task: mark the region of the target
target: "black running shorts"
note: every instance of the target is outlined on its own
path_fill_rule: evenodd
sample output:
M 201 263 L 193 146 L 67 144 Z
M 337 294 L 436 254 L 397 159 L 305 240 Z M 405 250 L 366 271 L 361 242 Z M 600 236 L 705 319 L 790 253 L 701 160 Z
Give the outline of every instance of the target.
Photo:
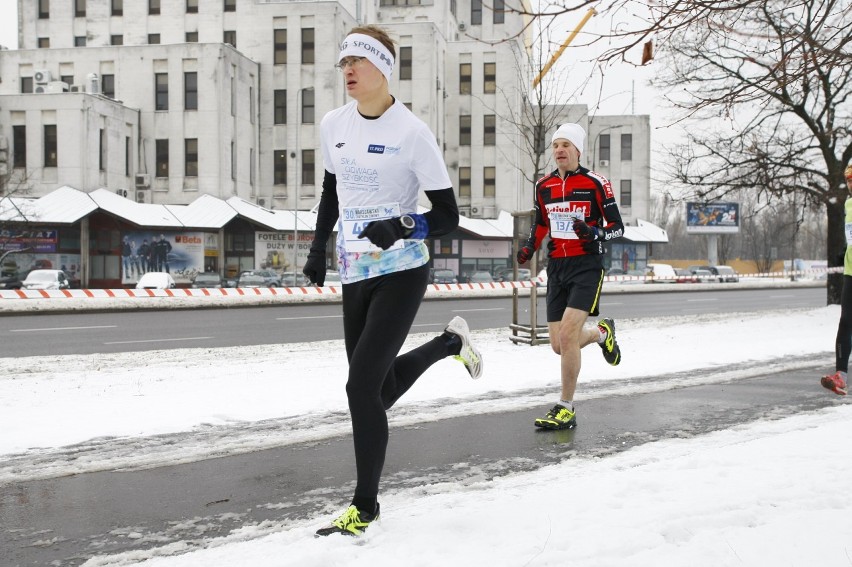
M 585 311 L 593 316 L 597 316 L 599 312 L 599 301 L 604 275 L 602 256 L 598 255 L 585 255 L 565 258 L 551 258 L 548 263 L 547 270 L 547 322 L 561 322 L 565 309 L 569 307 Z

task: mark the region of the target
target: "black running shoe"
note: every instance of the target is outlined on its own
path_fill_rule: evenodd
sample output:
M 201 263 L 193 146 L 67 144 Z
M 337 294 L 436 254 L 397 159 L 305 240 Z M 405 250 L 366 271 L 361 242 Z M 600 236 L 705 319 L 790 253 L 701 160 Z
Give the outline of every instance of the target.
M 535 426 L 541 428 L 555 430 L 559 430 L 572 428 L 576 426 L 576 417 L 575 412 L 568 409 L 560 404 L 556 404 L 547 414 L 544 418 L 537 418 L 535 421 Z
M 372 514 L 360 511 L 356 506 L 350 505 L 345 512 L 328 526 L 317 530 L 316 537 L 332 535 L 337 533 L 350 536 L 361 536 L 370 523 L 379 519 L 379 506 L 377 502 L 376 512 Z
M 606 332 L 607 336 L 603 343 L 600 343 L 605 360 L 612 366 L 616 366 L 621 362 L 620 350 L 615 337 L 615 325 L 613 319 L 609 318 L 605 318 L 598 322 L 598 328 Z

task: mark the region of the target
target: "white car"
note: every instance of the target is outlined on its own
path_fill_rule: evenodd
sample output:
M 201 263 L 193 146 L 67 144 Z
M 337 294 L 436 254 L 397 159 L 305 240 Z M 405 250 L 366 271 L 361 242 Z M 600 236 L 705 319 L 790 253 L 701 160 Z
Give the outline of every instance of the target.
M 650 263 L 646 267 L 646 283 L 677 283 L 677 275 L 672 266 L 668 264 Z
M 30 272 L 22 283 L 22 288 L 27 289 L 45 290 L 66 289 L 70 288 L 70 282 L 68 277 L 62 270 L 48 269 L 37 269 Z
M 136 289 L 170 289 L 175 287 L 175 281 L 169 273 L 163 272 L 147 272 L 141 276 L 136 285 Z

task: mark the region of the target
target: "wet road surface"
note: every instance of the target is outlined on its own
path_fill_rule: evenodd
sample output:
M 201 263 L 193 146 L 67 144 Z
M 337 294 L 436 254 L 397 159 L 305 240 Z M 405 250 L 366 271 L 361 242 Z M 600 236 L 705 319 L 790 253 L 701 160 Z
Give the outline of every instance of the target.
M 262 526 L 271 531 L 286 529 L 288 521 L 331 516 L 348 502 L 355 484 L 350 436 L 191 463 L 136 471 L 101 472 L 0 485 L 0 566 L 77 566 L 91 557 L 152 548 L 183 541 L 189 550 L 242 526 Z M 578 404 L 578 429 L 559 432 L 537 431 L 531 423 L 549 407 L 447 419 L 406 427 L 392 428 L 382 490 L 399 490 L 437 481 L 471 483 L 519 471 L 528 471 L 561 461 L 607 455 L 658 439 L 699 435 L 764 418 L 780 418 L 795 413 L 813 411 L 840 403 L 850 403 L 821 389 L 817 378 L 831 369 L 816 365 L 810 368 L 778 372 L 725 383 L 678 387 L 650 393 L 591 397 Z

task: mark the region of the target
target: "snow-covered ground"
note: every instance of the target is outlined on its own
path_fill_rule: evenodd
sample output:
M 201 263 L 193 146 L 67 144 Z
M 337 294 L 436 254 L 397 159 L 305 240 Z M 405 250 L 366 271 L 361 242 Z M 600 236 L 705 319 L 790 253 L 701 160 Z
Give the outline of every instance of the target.
M 292 525 L 248 526 L 195 552 L 179 545 L 88 560 L 87 566 L 140 562 L 151 567 L 328 565 L 415 566 L 474 564 L 517 566 L 560 562 L 597 566 L 852 565 L 852 497 L 846 488 L 852 464 L 847 440 L 852 423 L 852 406 L 838 396 L 831 409 L 757 423 L 694 438 L 651 443 L 605 458 L 578 456 L 533 473 L 520 473 L 487 482 L 434 484 L 380 495 L 383 516 L 358 543 L 346 537 L 312 538 L 313 531 L 331 518 L 315 518 Z M 211 435 L 218 455 L 286 444 L 348 432 L 349 422 L 317 428 L 314 416 L 346 410 L 345 392 L 346 360 L 341 340 L 316 343 L 97 355 L 0 359 L 0 483 L 94 470 L 187 461 L 211 456 Z M 605 383 L 604 394 L 639 392 L 651 388 L 736 379 L 748 374 L 736 362 L 763 362 L 767 368 L 789 368 L 804 355 L 816 355 L 829 370 L 839 308 L 831 306 L 812 310 L 618 321 L 618 336 L 625 358 L 618 368 L 608 366 L 594 347 L 587 348 L 576 401 L 580 420 L 589 382 Z M 472 382 L 459 363 L 448 359 L 431 368 L 391 412 L 392 426 L 464 413 L 538 407 L 545 411 L 557 400 L 559 359 L 547 346 L 513 346 L 505 329 L 473 332 L 485 360 L 485 377 Z M 624 380 L 713 367 L 672 384 Z M 406 349 L 440 332 L 440 328 L 416 328 Z M 820 390 L 819 376 L 802 376 Z M 351 495 L 341 494 L 341 510 Z

